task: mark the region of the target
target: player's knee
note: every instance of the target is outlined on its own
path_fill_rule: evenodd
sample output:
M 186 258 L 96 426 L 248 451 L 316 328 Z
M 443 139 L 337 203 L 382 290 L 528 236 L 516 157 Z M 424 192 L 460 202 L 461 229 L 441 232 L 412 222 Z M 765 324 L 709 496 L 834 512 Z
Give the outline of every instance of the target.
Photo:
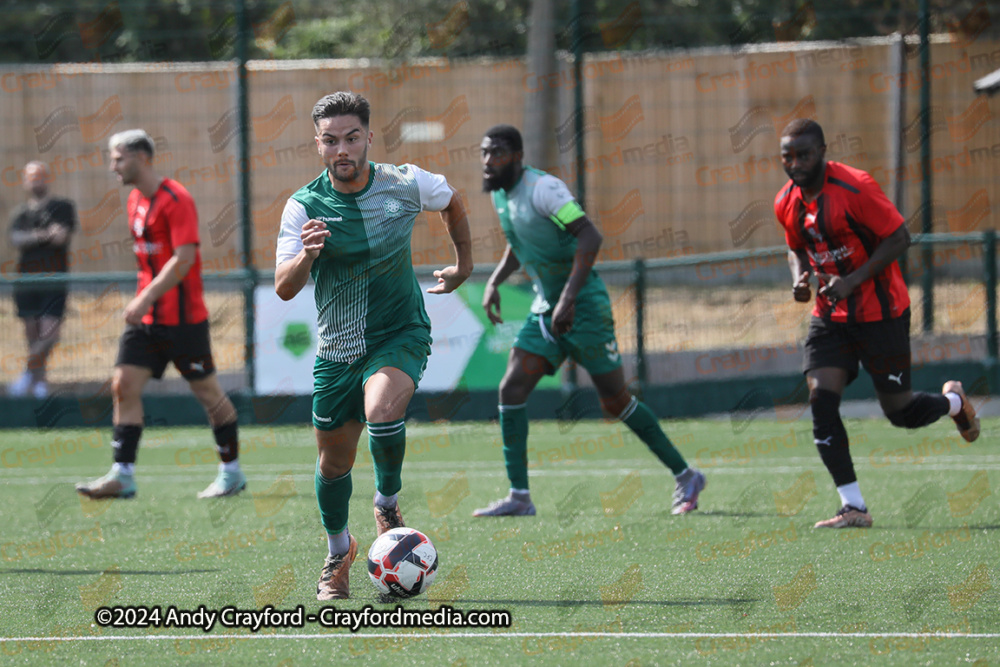
M 840 455 L 835 451 L 847 446 L 847 435 L 840 417 L 839 410 L 841 399 L 840 395 L 835 392 L 823 389 L 815 389 L 810 392 L 810 402 L 813 419 L 813 431 L 814 441 L 824 462 L 829 466 L 832 459 L 839 459 Z
M 347 452 L 341 451 L 320 450 L 319 455 L 319 471 L 322 476 L 328 479 L 334 479 L 343 476 L 353 468 L 354 462 L 354 451 L 350 452 L 350 457 Z
M 604 412 L 610 417 L 616 419 L 622 414 L 632 401 L 632 396 L 627 389 L 622 389 L 618 394 L 609 397 L 601 396 L 600 401 Z
M 335 465 L 329 464 L 325 465 L 321 464 L 319 467 L 319 471 L 322 476 L 328 480 L 336 479 L 342 477 L 352 469 L 352 466 Z
M 503 378 L 500 384 L 499 391 L 499 401 L 501 405 L 519 405 L 525 403 L 527 400 L 529 392 L 525 390 L 524 384 L 517 379 L 508 375 Z
M 840 395 L 835 392 L 824 389 L 811 389 L 809 396 L 810 405 L 814 423 L 829 423 L 834 422 L 839 419 L 839 408 L 841 400 Z
M 111 390 L 113 398 L 116 402 L 120 404 L 135 398 L 138 393 L 138 383 L 124 373 L 116 372 L 113 377 L 111 385 Z
M 212 409 L 224 400 L 228 400 L 214 376 L 194 381 L 189 381 L 189 386 L 193 394 L 206 410 Z
M 41 352 L 47 353 L 60 341 L 60 334 L 59 330 L 54 330 L 56 331 L 49 332 L 39 338 L 37 342 Z
M 201 402 L 205 410 L 210 422 L 213 426 L 220 425 L 236 421 L 237 417 L 235 407 L 225 393 L 220 391 L 217 399 L 207 400 L 202 400 Z

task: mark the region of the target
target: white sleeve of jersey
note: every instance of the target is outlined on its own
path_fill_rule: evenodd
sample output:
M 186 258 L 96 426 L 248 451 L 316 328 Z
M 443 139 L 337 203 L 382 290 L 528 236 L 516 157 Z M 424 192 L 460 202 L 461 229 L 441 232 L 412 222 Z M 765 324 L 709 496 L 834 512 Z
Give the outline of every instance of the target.
M 444 176 L 426 171 L 414 165 L 408 165 L 413 173 L 419 189 L 421 210 L 440 211 L 446 208 L 451 201 L 453 194 L 452 190 Z
M 546 174 L 537 180 L 532 197 L 532 203 L 538 213 L 547 218 L 554 216 L 568 203 L 574 201 L 574 197 L 562 180 L 554 176 Z
M 276 246 L 276 266 L 295 257 L 304 248 L 301 238 L 302 228 L 309 218 L 304 206 L 296 200 L 289 198 L 286 203 L 282 215 L 279 233 Z

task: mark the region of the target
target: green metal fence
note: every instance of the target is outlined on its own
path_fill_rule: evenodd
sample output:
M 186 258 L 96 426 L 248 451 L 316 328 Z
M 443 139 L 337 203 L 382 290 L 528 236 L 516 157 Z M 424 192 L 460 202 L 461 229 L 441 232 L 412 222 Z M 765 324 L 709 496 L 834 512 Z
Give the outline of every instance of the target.
M 796 374 L 801 342 L 811 306 L 791 301 L 785 248 L 770 248 L 658 259 L 599 263 L 598 268 L 612 295 L 619 343 L 630 379 L 638 390 L 679 384 L 690 385 L 736 377 Z M 911 281 L 915 364 L 960 361 L 996 365 L 998 354 L 996 298 L 996 233 L 990 229 L 982 233 L 915 235 L 907 266 Z M 49 364 L 54 386 L 67 395 L 90 395 L 110 378 L 121 325 L 120 311 L 134 291 L 135 275 L 130 272 L 87 274 L 0 276 L 0 328 L 5 331 L 0 382 L 10 383 L 18 371 L 16 361 L 24 358 L 23 342 L 8 293 L 14 285 L 45 287 L 68 282 L 71 296 L 63 338 Z M 273 284 L 273 272 L 236 269 L 204 274 L 220 377 L 227 390 L 255 399 L 253 360 L 253 293 L 257 286 Z M 151 387 L 154 393 L 186 393 L 182 382 Z M 934 299 L 926 299 L 922 282 L 931 261 Z M 485 280 L 493 267 L 479 267 L 471 280 Z M 418 275 L 429 279 L 431 267 L 417 267 Z M 920 344 L 943 346 L 922 353 Z M 923 329 L 928 320 L 934 324 L 930 330 Z
M 652 270 L 664 270 L 743 262 L 745 266 L 754 266 L 755 260 L 764 260 L 755 271 L 772 266 L 767 260 L 786 257 L 787 249 L 782 246 L 749 251 L 729 252 L 651 260 L 638 259 L 633 262 L 609 262 L 598 266 L 603 274 L 631 270 L 635 296 L 636 330 L 635 334 L 636 378 L 641 388 L 650 385 L 647 345 L 648 273 Z M 967 253 L 970 264 L 978 253 L 982 256 L 981 276 L 971 279 L 982 286 L 982 300 L 976 303 L 977 292 L 970 292 L 967 298 L 973 302 L 964 306 L 975 313 L 977 305 L 981 307 L 982 319 L 975 322 L 964 322 L 963 329 L 983 328 L 985 337 L 985 357 L 991 365 L 998 360 L 998 341 L 996 299 L 997 276 L 996 253 L 996 231 L 988 230 L 982 233 L 960 234 L 915 234 L 910 253 L 920 253 L 924 267 L 956 263 L 950 259 L 955 253 L 945 253 L 941 261 L 934 260 L 934 248 L 959 244 L 967 244 L 981 249 L 980 253 L 971 252 Z M 911 288 L 911 294 L 919 289 L 921 298 L 914 300 L 913 307 L 921 310 L 921 318 L 913 317 L 914 335 L 940 333 L 955 333 L 946 322 L 935 328 L 934 298 L 935 273 L 929 269 L 921 272 L 923 278 L 920 288 Z M 947 271 L 938 266 L 938 287 L 948 280 L 962 277 L 956 266 L 946 266 Z M 784 268 L 779 266 L 776 272 L 772 271 L 753 283 L 768 284 Z M 776 288 L 790 299 L 790 289 L 787 284 Z M 784 270 L 789 283 L 791 276 Z

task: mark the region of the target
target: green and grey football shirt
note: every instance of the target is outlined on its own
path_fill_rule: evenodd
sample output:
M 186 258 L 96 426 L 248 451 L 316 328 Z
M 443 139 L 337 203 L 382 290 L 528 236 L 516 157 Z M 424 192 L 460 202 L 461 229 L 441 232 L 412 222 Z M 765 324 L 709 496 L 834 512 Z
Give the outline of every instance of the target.
M 411 261 L 411 236 L 415 218 L 422 210 L 441 211 L 449 205 L 453 193 L 444 176 L 431 173 L 410 164 L 396 165 L 371 162 L 369 181 L 363 190 L 350 194 L 336 192 L 325 169 L 316 179 L 293 194 L 284 208 L 276 251 L 276 266 L 293 258 L 303 249 L 301 234 L 304 225 L 310 218 L 325 222 L 331 234 L 311 268 L 318 319 L 318 356 L 329 361 L 351 363 L 367 353 L 371 346 L 414 324 L 431 327 Z
M 527 166 L 517 184 L 509 191 L 499 190 L 492 192 L 492 200 L 504 233 L 515 255 L 532 280 L 536 296 L 530 311 L 537 314 L 547 313 L 554 308 L 570 275 L 577 246 L 577 238 L 566 230 L 566 225 L 586 215 L 562 180 L 537 169 Z M 593 269 L 578 294 L 578 303 L 595 293 L 606 293 L 606 287 Z

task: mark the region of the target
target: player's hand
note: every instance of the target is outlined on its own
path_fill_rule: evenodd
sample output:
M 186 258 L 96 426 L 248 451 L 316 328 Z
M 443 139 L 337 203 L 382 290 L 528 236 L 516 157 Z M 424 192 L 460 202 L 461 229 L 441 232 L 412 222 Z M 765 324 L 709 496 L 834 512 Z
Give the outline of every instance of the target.
M 438 284 L 426 290 L 428 294 L 445 294 L 450 293 L 463 284 L 470 274 L 467 272 L 460 272 L 457 266 L 453 265 L 433 272 L 433 276 L 438 279 Z
M 795 284 L 793 286 L 793 297 L 796 302 L 809 302 L 811 299 L 811 290 L 809 282 L 809 272 L 802 272 Z
M 840 301 L 846 298 L 854 291 L 855 287 L 849 276 L 845 278 L 840 276 L 822 273 L 818 273 L 817 276 L 820 281 L 821 286 L 818 291 L 819 294 L 825 296 L 834 307 Z
M 503 323 L 500 306 L 500 297 L 498 289 L 490 283 L 487 283 L 484 294 L 482 305 L 490 322 L 494 325 Z
M 575 305 L 574 301 L 560 299 L 553 311 L 552 318 L 552 333 L 555 335 L 562 335 L 569 332 L 572 326 L 575 315 Z
M 141 295 L 133 298 L 126 306 L 123 312 L 123 316 L 127 324 L 137 325 L 142 323 L 142 319 L 148 311 L 150 306 Z
M 324 246 L 326 238 L 331 237 L 331 232 L 327 230 L 325 222 L 313 219 L 309 219 L 303 226 L 302 231 L 300 236 L 303 244 L 303 248 L 308 256 L 314 260 L 318 257 Z

